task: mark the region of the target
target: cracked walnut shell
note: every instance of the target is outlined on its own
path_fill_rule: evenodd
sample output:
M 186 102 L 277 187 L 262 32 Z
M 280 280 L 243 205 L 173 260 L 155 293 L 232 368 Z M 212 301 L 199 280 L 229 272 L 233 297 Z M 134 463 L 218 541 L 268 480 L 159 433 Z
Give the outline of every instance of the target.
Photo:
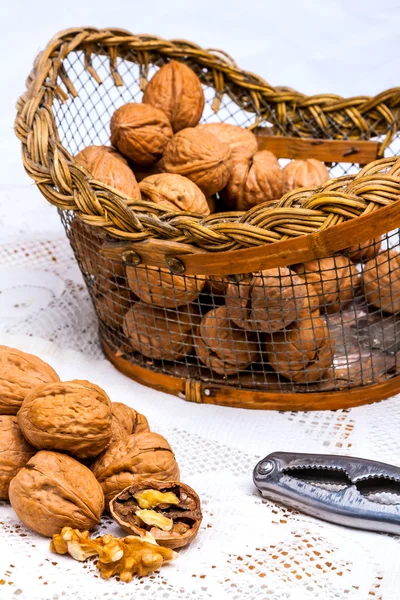
M 26 439 L 36 448 L 57 450 L 69 453 L 81 459 L 97 456 L 109 443 L 111 436 L 111 403 L 106 393 L 99 387 L 87 381 L 74 380 L 67 382 L 60 382 L 47 384 L 37 387 L 26 396 L 18 413 L 18 423 Z
M 0 414 L 7 414 L 16 415 L 27 393 L 36 387 L 49 382 L 55 382 L 59 381 L 59 377 L 55 371 L 45 362 L 35 356 L 7 346 L 0 346 Z
M 148 83 L 145 89 L 142 102 L 151 105 L 161 110 L 166 114 L 170 121 L 174 132 L 177 132 L 188 127 L 194 127 L 199 121 L 202 115 L 204 107 L 204 95 L 201 84 L 199 79 L 193 70 L 183 63 L 173 60 L 160 68 Z
M 145 536 L 148 531 L 160 545 L 175 549 L 189 545 L 197 535 L 202 519 L 200 500 L 196 492 L 186 484 L 173 481 L 165 482 L 153 481 L 149 480 L 127 488 L 114 497 L 110 503 L 110 512 L 115 521 L 126 531 L 135 535 Z M 146 516 L 152 515 L 148 525 L 142 520 L 143 510 L 147 512 Z
M 388 313 L 395 314 L 400 312 L 400 254 L 392 250 L 387 250 L 367 262 L 364 267 L 363 276 L 363 283 L 367 301 L 370 304 Z
M 239 160 L 247 160 L 254 156 L 258 150 L 258 144 L 256 136 L 248 129 L 240 126 L 226 123 L 206 123 L 197 126 L 197 129 L 210 132 L 221 141 L 227 144 L 231 149 L 231 158 L 233 163 Z
M 44 536 L 50 537 L 59 532 L 62 528 L 67 526 L 79 529 L 91 529 L 99 523 L 104 509 L 104 495 L 101 487 L 90 470 L 72 457 L 57 452 L 39 451 L 28 462 L 11 481 L 9 491 L 10 502 L 18 517 L 27 527 Z
M 334 340 L 329 337 L 329 332 L 322 318 L 317 317 L 312 319 L 308 319 L 294 323 L 284 331 L 276 332 L 267 340 L 266 349 L 269 363 L 277 373 L 297 383 L 309 383 L 323 379 L 333 360 L 335 349 Z
M 9 484 L 19 471 L 37 451 L 25 440 L 19 427 L 15 416 L 9 415 L 0 415 L 0 500 L 7 500 L 8 496 Z
M 198 186 L 189 179 L 178 174 L 166 173 L 160 173 L 146 178 L 140 182 L 140 188 L 143 200 L 149 201 L 169 209 L 174 212 L 179 211 L 191 212 L 208 216 L 210 212 L 209 204 L 205 196 Z
M 162 155 L 165 147 L 167 143 L 173 135 L 173 132 L 168 118 L 164 112 L 148 104 L 129 103 L 122 106 L 115 111 L 111 119 L 110 125 L 111 133 L 111 142 L 123 155 L 139 165 L 150 165 L 156 162 Z
M 226 304 L 229 316 L 236 325 L 248 330 L 272 333 L 286 327 L 300 316 L 301 311 L 310 307 L 305 282 L 292 271 L 286 267 L 265 270 L 238 283 L 229 283 L 226 294 Z
M 162 161 L 164 171 L 181 175 L 187 177 L 197 185 L 207 197 L 211 196 L 223 189 L 228 182 L 232 170 L 231 157 L 231 151 L 228 145 L 220 141 L 212 133 L 196 128 L 188 128 L 176 133 L 166 146 Z
M 102 486 L 106 500 L 107 506 L 113 497 L 127 487 L 138 484 L 149 479 L 160 481 L 179 480 L 179 468 L 172 450 L 167 441 L 161 435 L 149 431 L 130 435 L 114 443 L 92 464 L 91 468 L 96 478 Z
M 318 187 L 330 179 L 330 175 L 324 163 L 315 159 L 309 158 L 311 159 L 299 160 L 293 160 L 284 167 L 282 171 L 283 177 L 283 192 L 284 194 L 294 189 L 304 187 Z
M 119 440 L 127 437 L 132 434 L 150 430 L 148 422 L 146 417 L 132 408 L 123 403 L 115 402 L 111 402 L 111 436 L 110 445 Z

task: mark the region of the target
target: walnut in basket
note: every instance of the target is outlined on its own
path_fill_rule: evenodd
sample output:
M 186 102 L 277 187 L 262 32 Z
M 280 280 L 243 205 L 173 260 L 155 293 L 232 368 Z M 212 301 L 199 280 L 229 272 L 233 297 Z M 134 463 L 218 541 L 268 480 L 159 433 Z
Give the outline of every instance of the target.
M 163 170 L 169 173 L 174 173 L 182 175 L 190 179 L 202 190 L 206 197 L 213 195 L 225 187 L 229 179 L 232 170 L 231 157 L 231 151 L 228 145 L 221 141 L 211 133 L 197 128 L 188 128 L 176 133 L 166 146 L 162 160 Z
M 351 261 L 355 263 L 365 262 L 374 257 L 380 252 L 382 244 L 382 239 L 380 236 L 379 238 L 368 240 L 360 244 L 355 245 L 350 247 L 343 252 L 348 255 Z
M 370 304 L 386 312 L 393 314 L 400 312 L 400 254 L 392 250 L 387 250 L 368 261 L 364 266 L 363 277 L 363 283 L 367 301 Z
M 0 346 L 0 414 L 16 415 L 22 404 L 25 397 L 30 391 L 36 387 L 46 383 L 59 381 L 59 377 L 55 371 L 46 363 L 39 358 L 35 356 L 7 346 Z
M 165 207 L 173 211 L 184 211 L 202 214 L 206 216 L 210 214 L 210 209 L 206 197 L 197 185 L 187 178 L 177 174 L 165 173 L 149 176 L 140 182 L 140 189 L 143 199 L 150 201 Z
M 174 308 L 188 304 L 197 298 L 205 284 L 205 276 L 199 275 L 191 277 L 171 274 L 168 269 L 148 266 L 127 266 L 126 270 L 126 274 L 129 286 L 136 296 L 146 303 L 161 307 Z
M 266 350 L 269 363 L 277 373 L 296 383 L 308 383 L 322 380 L 332 363 L 335 350 L 334 340 L 329 337 L 329 333 L 322 318 L 317 317 L 295 322 L 285 330 L 272 334 L 266 343 Z
M 207 131 L 211 133 L 221 141 L 227 144 L 231 149 L 231 156 L 232 162 L 236 162 L 238 160 L 247 160 L 254 156 L 258 150 L 258 143 L 256 137 L 249 129 L 235 125 L 226 123 L 206 123 L 197 126 L 197 129 Z
M 133 172 L 129 167 L 126 159 L 113 148 L 105 146 L 88 146 L 75 156 L 76 161 L 86 169 L 91 174 L 93 178 L 112 187 L 121 192 L 130 198 L 140 199 L 140 192 L 139 187 Z
M 195 339 L 195 345 L 196 353 L 201 362 L 215 372 L 225 376 L 234 374 L 245 369 L 252 363 L 257 361 L 259 357 L 259 344 L 257 334 L 240 329 L 230 320 L 226 305 L 211 310 L 203 317 Z
M 136 302 L 127 313 L 124 321 L 123 330 L 132 348 L 149 358 L 157 360 L 177 360 L 190 353 L 193 345 L 192 335 L 194 328 L 200 323 L 200 316 L 197 307 L 192 305 L 181 307 L 177 310 L 168 309 L 161 309 L 147 304 Z
M 318 187 L 330 179 L 329 173 L 324 163 L 315 159 L 309 158 L 311 159 L 299 160 L 293 160 L 284 167 L 282 171 L 283 177 L 283 192 L 284 194 L 294 189 L 302 187 Z
M 338 255 L 291 266 L 308 284 L 312 284 L 318 295 L 321 309 L 328 313 L 332 313 L 340 311 L 345 305 L 355 297 L 355 291 L 359 284 L 359 276 L 356 268 L 346 256 Z
M 173 134 L 170 122 L 167 116 L 163 111 L 148 104 L 129 103 L 122 106 L 115 111 L 111 119 L 110 125 L 111 133 L 111 143 L 125 156 L 139 165 L 150 165 L 154 163 L 162 156 L 165 147 Z
M 172 60 L 162 67 L 157 72 L 151 79 L 147 85 L 143 97 L 143 103 L 150 104 L 166 113 L 171 123 L 173 131 L 177 132 L 188 127 L 194 127 L 199 121 L 202 115 L 204 107 L 204 95 L 200 81 L 194 71 L 182 62 Z
M 91 529 L 98 524 L 104 509 L 104 495 L 101 487 L 91 471 L 81 463 L 67 455 L 56 452 L 44 451 L 38 451 L 11 481 L 9 491 L 10 502 L 18 517 L 27 527 L 44 536 L 50 537 L 57 533 L 64 527 L 70 527 L 80 529 Z
M 139 484 L 150 479 L 161 481 L 179 480 L 179 468 L 171 447 L 161 435 L 151 432 L 141 432 L 126 437 L 114 443 L 92 464 L 92 471 L 104 490 L 107 507 L 113 497 L 127 487 Z
M 87 381 L 73 380 L 74 381 L 50 383 L 37 387 L 27 394 L 18 413 L 18 423 L 26 439 L 36 448 L 43 449 L 59 450 L 73 455 L 81 459 L 97 456 L 109 444 L 111 437 L 111 403 L 109 397 L 101 388 Z
M 121 328 L 123 324 L 124 316 L 135 300 L 134 294 L 129 290 L 122 286 L 114 285 L 113 286 L 110 281 L 109 289 L 103 291 L 102 285 L 94 287 L 94 302 L 96 311 L 99 318 L 110 327 L 115 328 Z
M 233 161 L 232 173 L 226 187 L 221 193 L 222 198 L 227 207 L 235 210 L 246 211 L 255 206 L 264 202 L 280 199 L 283 194 L 283 180 L 282 173 L 277 159 L 273 153 L 265 150 L 256 153 L 250 159 L 242 158 Z
M 286 267 L 265 270 L 256 275 L 251 276 L 238 283 L 230 283 L 226 292 L 226 304 L 229 316 L 236 325 L 247 330 L 260 331 L 271 333 L 282 329 L 298 318 L 300 311 L 307 309 L 309 301 L 305 282 L 292 271 Z
M 12 415 L 0 415 L 0 500 L 7 500 L 8 496 L 9 484 L 19 471 L 37 451 L 37 450 L 26 441 L 22 434 L 17 422 L 17 417 Z

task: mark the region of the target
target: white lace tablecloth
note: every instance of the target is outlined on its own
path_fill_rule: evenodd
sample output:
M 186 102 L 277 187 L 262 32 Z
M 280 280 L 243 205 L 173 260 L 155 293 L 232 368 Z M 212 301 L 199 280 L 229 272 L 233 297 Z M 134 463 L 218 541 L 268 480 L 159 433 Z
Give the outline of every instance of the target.
M 141 386 L 121 375 L 103 357 L 99 346 L 93 309 L 55 209 L 48 206 L 34 187 L 26 185 L 17 188 L 0 188 L 0 342 L 38 355 L 52 365 L 64 379 L 86 378 L 104 387 L 112 400 L 125 402 L 147 415 L 152 429 L 163 434 L 171 443 L 181 467 L 182 480 L 195 488 L 201 496 L 204 518 L 199 535 L 190 547 L 180 552 L 179 559 L 152 576 L 128 584 L 100 579 L 93 563 L 86 565 L 50 553 L 48 540 L 35 535 L 19 523 L 8 503 L 0 503 L 0 599 L 46 600 L 76 598 L 80 600 L 143 599 L 187 600 L 191 599 L 320 600 L 398 600 L 400 584 L 400 541 L 398 537 L 352 530 L 325 523 L 261 499 L 252 484 L 252 469 L 261 456 L 276 450 L 339 453 L 376 459 L 400 465 L 400 408 L 399 397 L 380 403 L 350 410 L 305 413 L 254 411 L 193 404 Z M 122 532 L 107 519 L 98 531 Z

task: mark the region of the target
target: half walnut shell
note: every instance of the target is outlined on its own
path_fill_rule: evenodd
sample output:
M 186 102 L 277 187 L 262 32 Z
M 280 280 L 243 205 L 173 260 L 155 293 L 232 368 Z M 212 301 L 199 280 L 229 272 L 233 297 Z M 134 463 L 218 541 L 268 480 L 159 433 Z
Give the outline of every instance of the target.
M 110 503 L 110 512 L 117 523 L 126 531 L 132 534 L 142 536 L 149 532 L 160 545 L 174 549 L 184 547 L 193 541 L 197 534 L 202 520 L 202 515 L 199 498 L 196 492 L 187 485 L 176 481 L 161 482 L 150 480 L 128 487 L 113 498 Z

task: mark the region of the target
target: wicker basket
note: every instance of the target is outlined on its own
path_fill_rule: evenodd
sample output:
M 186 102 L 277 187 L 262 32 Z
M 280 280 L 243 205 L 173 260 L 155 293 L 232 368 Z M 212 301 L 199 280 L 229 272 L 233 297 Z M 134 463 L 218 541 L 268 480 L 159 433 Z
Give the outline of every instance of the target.
M 253 408 L 306 409 L 331 409 L 358 405 L 387 397 L 400 390 L 400 263 L 396 260 L 399 249 L 400 195 L 399 123 L 400 87 L 373 97 L 342 98 L 331 94 L 308 97 L 289 88 L 274 88 L 256 75 L 243 71 L 223 52 L 203 49 L 184 40 L 167 41 L 150 35 L 135 36 L 125 30 L 84 28 L 65 31 L 56 36 L 37 58 L 17 107 L 16 133 L 22 144 L 24 166 L 48 201 L 57 206 L 98 316 L 100 337 L 104 352 L 117 368 L 140 382 L 191 401 Z M 113 111 L 127 101 L 140 101 L 147 80 L 171 58 L 186 62 L 201 78 L 206 100 L 202 122 L 224 121 L 250 127 L 258 136 L 259 148 L 271 150 L 281 159 L 314 157 L 325 162 L 333 179 L 317 189 L 298 189 L 271 205 L 260 205 L 245 213 L 216 213 L 208 217 L 193 214 L 172 212 L 153 203 L 129 199 L 93 178 L 74 161 L 73 155 L 89 144 L 109 144 L 109 121 Z M 281 298 L 283 306 L 277 308 L 272 299 Z

